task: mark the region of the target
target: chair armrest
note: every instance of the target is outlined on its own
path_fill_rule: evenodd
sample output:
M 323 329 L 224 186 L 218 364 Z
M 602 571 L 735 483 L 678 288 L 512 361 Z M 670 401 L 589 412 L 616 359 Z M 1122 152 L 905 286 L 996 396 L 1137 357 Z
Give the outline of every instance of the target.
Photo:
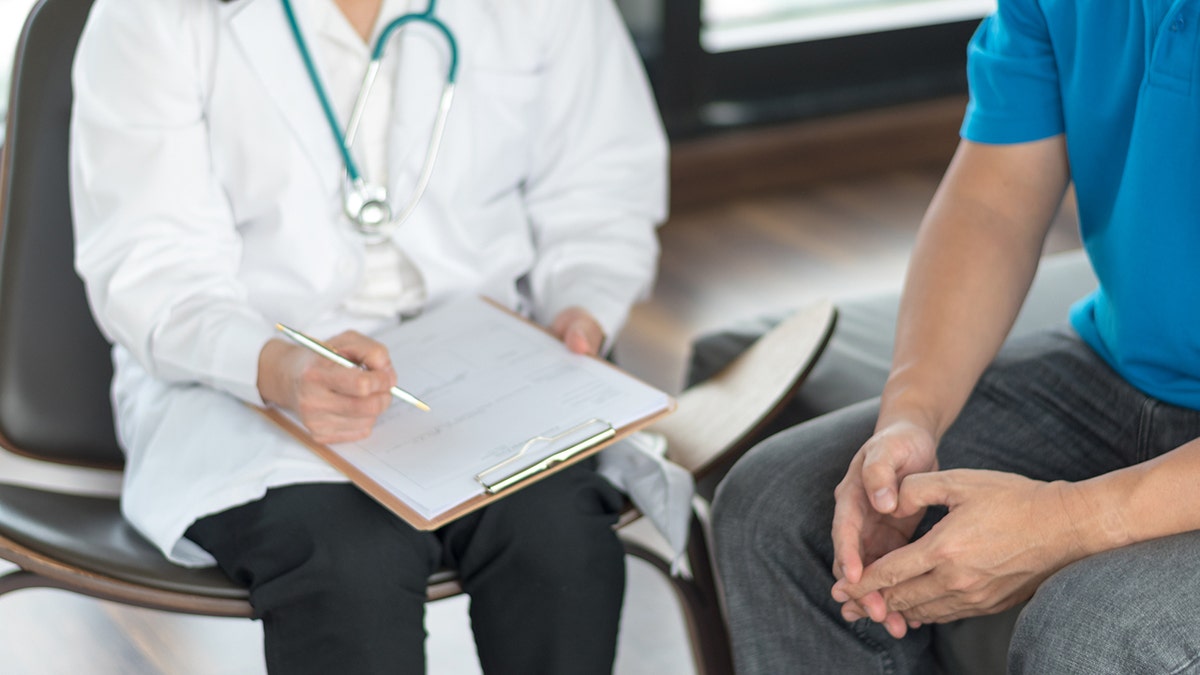
M 759 432 L 768 425 L 798 389 L 827 344 L 836 322 L 836 311 L 830 302 L 822 301 L 800 309 L 762 335 L 747 349 L 709 378 L 687 389 L 679 395 L 676 412 L 650 427 L 667 438 L 667 457 L 687 469 L 699 480 L 716 467 L 734 460 L 758 439 Z

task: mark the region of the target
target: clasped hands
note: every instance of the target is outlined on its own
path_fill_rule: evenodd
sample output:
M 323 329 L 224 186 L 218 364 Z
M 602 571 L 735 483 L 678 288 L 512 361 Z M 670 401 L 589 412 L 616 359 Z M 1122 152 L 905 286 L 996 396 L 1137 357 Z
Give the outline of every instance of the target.
M 397 384 L 397 376 L 385 346 L 356 331 L 346 331 L 328 340 L 327 344 L 349 359 L 363 365 L 363 369 L 346 368 L 291 343 L 276 339 L 268 341 L 260 353 L 258 368 L 258 388 L 263 400 L 294 412 L 318 443 L 336 443 L 360 440 L 369 436 L 377 419 L 392 403 L 391 387 Z M 550 326 L 550 331 L 574 353 L 597 355 L 605 340 L 604 331 L 592 315 L 580 307 L 570 307 L 560 312 Z
M 1071 517 L 1076 499 L 1074 483 L 1036 481 L 1014 474 L 981 470 L 938 470 L 935 441 L 930 433 L 914 424 L 899 422 L 881 429 L 857 452 L 844 479 L 835 490 L 836 503 L 832 531 L 834 554 L 832 598 L 842 604 L 842 617 L 849 621 L 868 618 L 880 623 L 897 639 L 921 625 L 998 612 L 1031 597 L 1040 583 L 1056 570 L 1085 555 Z M 926 535 L 909 543 L 928 506 L 945 505 L 950 511 Z

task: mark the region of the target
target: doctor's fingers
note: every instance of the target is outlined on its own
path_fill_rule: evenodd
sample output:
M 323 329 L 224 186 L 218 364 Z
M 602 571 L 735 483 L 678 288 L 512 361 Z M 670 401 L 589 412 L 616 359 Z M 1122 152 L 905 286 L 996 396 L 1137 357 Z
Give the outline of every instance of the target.
M 329 340 L 328 344 L 344 356 L 362 365 L 370 371 L 387 372 L 394 376 L 393 368 L 389 353 L 383 344 L 356 331 L 346 331 L 335 336 Z
M 390 368 L 386 370 L 371 370 L 343 366 L 326 359 L 314 359 L 309 362 L 302 376 L 301 390 L 310 391 L 327 391 L 350 397 L 367 397 L 388 391 L 396 382 L 396 375 Z
M 603 333 L 593 324 L 582 322 L 570 325 L 561 338 L 571 352 L 593 356 L 598 355 L 604 340 Z
M 572 352 L 591 355 L 597 355 L 604 344 L 605 336 L 603 329 L 589 311 L 577 306 L 573 306 L 565 309 L 556 316 L 550 327 L 551 332 L 567 346 Z
M 327 388 L 313 387 L 301 391 L 298 397 L 297 412 L 310 428 L 309 421 L 328 417 L 364 421 L 371 423 L 391 405 L 392 397 L 388 390 L 372 392 L 363 396 L 343 394 Z
M 374 425 L 374 418 L 351 418 L 329 415 L 322 415 L 314 418 L 302 420 L 313 439 L 318 442 L 327 444 L 349 442 L 362 440 L 370 436 Z

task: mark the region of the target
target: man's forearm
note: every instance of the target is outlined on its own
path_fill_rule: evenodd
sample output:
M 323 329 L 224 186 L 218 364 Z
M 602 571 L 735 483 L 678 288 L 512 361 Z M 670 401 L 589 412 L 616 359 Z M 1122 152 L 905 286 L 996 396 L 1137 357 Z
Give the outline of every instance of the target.
M 957 414 L 983 369 L 992 360 L 1010 329 L 1035 273 L 1046 231 L 1060 203 L 1069 178 L 1062 137 L 1016 146 L 985 146 L 963 143 L 927 213 L 911 260 L 900 307 L 892 371 L 884 391 L 879 428 L 901 419 L 917 422 L 939 438 Z
M 1200 439 L 1196 439 L 1152 460 L 1070 485 L 1064 505 L 1071 520 L 1080 544 L 1089 555 L 1138 542 L 1200 529 L 1200 492 L 1196 488 L 1200 473 Z

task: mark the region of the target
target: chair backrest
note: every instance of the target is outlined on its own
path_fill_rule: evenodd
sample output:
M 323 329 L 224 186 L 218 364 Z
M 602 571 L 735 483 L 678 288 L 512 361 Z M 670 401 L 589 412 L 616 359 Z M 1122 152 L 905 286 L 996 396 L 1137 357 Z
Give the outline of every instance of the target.
M 68 186 L 69 119 L 72 99 L 70 73 L 76 45 L 93 0 L 42 0 L 32 10 L 16 49 L 6 142 L 0 173 L 0 440 L 8 449 L 42 459 L 97 466 L 119 467 L 123 458 L 115 438 L 109 394 L 111 375 L 110 347 L 93 323 L 81 282 L 73 268 L 73 238 Z

